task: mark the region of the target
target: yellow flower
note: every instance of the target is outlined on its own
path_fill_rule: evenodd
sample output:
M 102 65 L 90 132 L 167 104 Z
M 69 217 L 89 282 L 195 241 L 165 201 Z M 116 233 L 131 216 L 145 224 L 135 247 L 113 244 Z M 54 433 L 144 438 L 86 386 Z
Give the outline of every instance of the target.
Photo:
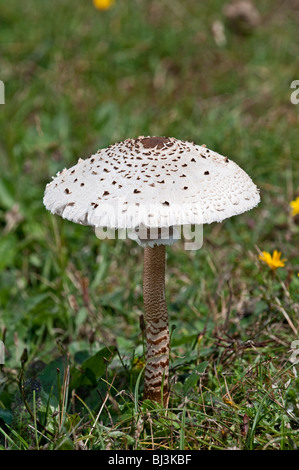
M 135 370 L 140 370 L 144 367 L 145 363 L 141 358 L 140 360 L 137 356 L 133 361 L 133 366 L 137 369 Z
M 297 197 L 296 200 L 290 202 L 290 207 L 292 208 L 292 212 L 291 215 L 294 216 L 298 214 L 299 214 L 299 197 Z
M 264 251 L 259 255 L 259 259 L 264 262 L 274 271 L 279 267 L 284 267 L 286 259 L 280 259 L 281 257 L 281 253 L 276 250 L 274 250 L 273 255 L 265 251 Z
M 224 403 L 225 403 L 230 406 L 234 408 L 239 408 L 232 399 L 232 398 L 227 395 L 229 394 L 227 394 L 223 396 L 223 399 Z
M 100 10 L 107 10 L 114 4 L 114 0 L 93 0 L 93 3 L 96 8 Z

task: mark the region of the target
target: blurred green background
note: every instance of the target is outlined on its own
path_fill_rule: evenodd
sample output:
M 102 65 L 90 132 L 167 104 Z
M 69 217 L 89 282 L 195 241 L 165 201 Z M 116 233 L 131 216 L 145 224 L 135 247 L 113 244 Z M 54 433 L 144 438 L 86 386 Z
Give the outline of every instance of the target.
M 1 163 L 0 202 L 2 234 L 0 242 L 0 303 L 2 328 L 25 330 L 35 322 L 45 324 L 49 316 L 49 328 L 61 320 L 64 327 L 66 314 L 55 316 L 62 309 L 60 295 L 65 298 L 65 286 L 56 284 L 61 280 L 68 283 L 68 291 L 75 286 L 63 277 L 70 261 L 88 277 L 98 296 L 103 294 L 100 281 L 123 294 L 124 283 L 128 283 L 128 290 L 141 282 L 141 267 L 136 269 L 136 258 L 133 264 L 132 282 L 115 269 L 128 255 L 129 250 L 142 257 L 141 251 L 130 242 L 121 244 L 99 243 L 90 229 L 51 218 L 42 205 L 44 186 L 56 172 L 116 141 L 141 135 L 165 135 L 202 143 L 234 160 L 248 172 L 261 190 L 262 202 L 257 210 L 223 224 L 205 228 L 206 241 L 203 248 L 209 248 L 208 241 L 225 248 L 216 255 L 235 258 L 247 268 L 248 253 L 257 244 L 262 249 L 280 248 L 288 258 L 299 247 L 291 245 L 285 254 L 285 233 L 275 229 L 275 222 L 284 222 L 289 212 L 289 201 L 298 195 L 298 121 L 299 107 L 290 102 L 291 82 L 297 78 L 299 53 L 298 34 L 299 11 L 297 1 L 265 1 L 258 2 L 259 24 L 247 34 L 239 31 L 237 22 L 229 23 L 224 12 L 226 2 L 119 0 L 107 11 L 97 10 L 91 1 L 56 0 L 51 2 L 29 0 L 25 2 L 3 2 L 0 11 L 1 32 L 0 48 L 1 60 L 0 77 L 5 85 L 5 104 L 0 107 L 0 153 Z M 201 257 L 206 266 L 206 253 L 186 254 L 177 249 L 185 267 L 187 256 L 195 259 L 192 269 L 188 261 L 188 271 L 197 273 L 202 284 L 206 268 L 200 267 Z M 38 302 L 39 316 L 29 314 Z M 115 281 L 105 281 L 108 271 Z
M 290 215 L 289 202 L 299 195 L 299 164 L 298 141 L 299 106 L 291 103 L 291 81 L 299 79 L 298 56 L 299 5 L 295 0 L 262 0 L 255 3 L 260 18 L 255 28 L 239 20 L 228 21 L 224 8 L 229 2 L 188 0 L 118 0 L 106 11 L 95 9 L 92 0 L 27 0 L 23 2 L 11 0 L 0 5 L 0 79 L 5 83 L 5 104 L 0 106 L 0 330 L 6 346 L 6 365 L 13 369 L 18 366 L 23 348 L 28 347 L 30 360 L 41 358 L 46 362 L 57 354 L 56 339 L 62 341 L 73 355 L 93 345 L 95 352 L 102 344 L 116 344 L 123 354 L 142 353 L 142 340 L 137 319 L 142 313 L 142 250 L 131 241 L 99 241 L 90 228 L 75 225 L 48 214 L 42 204 L 44 188 L 56 172 L 114 142 L 143 135 L 172 136 L 202 144 L 234 160 L 250 175 L 261 190 L 262 201 L 258 208 L 244 215 L 204 228 L 204 246 L 199 252 L 184 252 L 180 243 L 168 251 L 167 290 L 174 345 L 189 349 L 200 332 L 207 331 L 206 354 L 210 351 L 214 330 L 225 323 L 228 332 L 244 340 L 280 338 L 275 347 L 281 348 L 280 361 L 287 360 L 290 340 L 297 337 L 277 307 L 276 298 L 284 305 L 293 324 L 298 329 L 297 311 L 299 282 L 298 231 Z M 277 248 L 288 260 L 285 268 L 279 270 L 278 279 L 269 276 L 269 270 L 258 261 L 259 250 L 272 251 Z

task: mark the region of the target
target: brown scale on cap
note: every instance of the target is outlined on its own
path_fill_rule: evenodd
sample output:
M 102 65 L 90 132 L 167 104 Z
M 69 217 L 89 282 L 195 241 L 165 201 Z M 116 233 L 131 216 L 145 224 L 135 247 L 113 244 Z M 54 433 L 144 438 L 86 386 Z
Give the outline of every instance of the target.
M 142 144 L 144 148 L 155 148 L 155 147 L 159 149 L 163 148 L 164 145 L 169 143 L 170 141 L 170 139 L 169 138 L 161 137 L 146 137 L 141 139 Z

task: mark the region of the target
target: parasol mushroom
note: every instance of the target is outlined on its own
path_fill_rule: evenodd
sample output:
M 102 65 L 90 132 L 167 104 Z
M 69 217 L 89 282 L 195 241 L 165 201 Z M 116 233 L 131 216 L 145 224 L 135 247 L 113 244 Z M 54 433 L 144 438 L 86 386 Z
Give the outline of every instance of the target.
M 165 245 L 170 245 L 178 239 L 180 227 L 217 222 L 249 210 L 256 206 L 260 200 L 259 191 L 250 178 L 237 164 L 225 157 L 201 145 L 166 137 L 140 137 L 114 144 L 84 160 L 80 159 L 76 165 L 59 173 L 46 187 L 44 198 L 44 206 L 51 212 L 76 223 L 93 226 L 100 231 L 103 227 L 115 230 L 127 230 L 128 237 L 137 241 L 144 249 L 144 264 L 143 287 L 146 333 L 146 360 L 144 382 L 144 398 L 166 403 L 169 395 L 169 331 L 167 306 L 165 294 Z

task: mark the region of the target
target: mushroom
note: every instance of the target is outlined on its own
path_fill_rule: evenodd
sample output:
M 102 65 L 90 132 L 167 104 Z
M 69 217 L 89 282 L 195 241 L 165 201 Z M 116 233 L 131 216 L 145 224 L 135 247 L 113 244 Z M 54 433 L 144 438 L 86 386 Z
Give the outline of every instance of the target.
M 138 244 L 144 247 L 144 263 L 143 284 L 146 342 L 146 362 L 144 374 L 144 398 L 166 403 L 169 395 L 169 335 L 168 314 L 165 293 L 165 271 L 166 257 L 165 246 L 174 243 L 180 236 L 180 228 L 191 224 L 196 226 L 214 222 L 220 222 L 229 217 L 248 211 L 257 205 L 260 200 L 259 191 L 250 178 L 237 164 L 225 157 L 201 145 L 166 137 L 141 137 L 114 144 L 84 160 L 80 159 L 76 165 L 59 173 L 45 188 L 44 205 L 52 213 L 74 222 L 95 227 L 100 232 L 104 228 L 116 230 L 125 229 L 129 238 L 136 240 Z

